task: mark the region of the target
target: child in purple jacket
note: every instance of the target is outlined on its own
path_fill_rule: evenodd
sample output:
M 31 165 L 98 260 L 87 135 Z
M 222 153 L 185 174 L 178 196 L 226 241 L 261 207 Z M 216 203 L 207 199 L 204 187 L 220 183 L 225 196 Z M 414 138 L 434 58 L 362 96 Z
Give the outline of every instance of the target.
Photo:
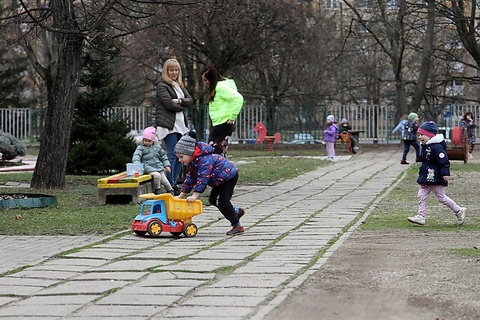
M 338 132 L 338 127 L 334 122 L 334 116 L 332 115 L 328 115 L 327 118 L 326 128 L 324 131 L 324 141 L 326 145 L 327 155 L 327 160 L 333 161 L 332 160 L 334 159 L 335 155 L 335 139 L 336 135 Z
M 184 198 L 193 188 L 193 194 L 185 198 L 189 202 L 193 202 L 203 193 L 208 186 L 212 187 L 209 198 L 209 203 L 218 208 L 225 218 L 231 223 L 232 227 L 226 234 L 233 235 L 244 233 L 244 228 L 240 223 L 240 219 L 246 212 L 241 208 L 235 207 L 231 204 L 231 200 L 238 178 L 238 170 L 236 166 L 226 158 L 218 154 L 214 153 L 213 147 L 203 142 L 196 141 L 196 135 L 193 131 L 182 137 L 177 143 L 174 150 L 180 162 L 188 167 L 186 178 L 181 188 L 181 192 L 178 198 Z

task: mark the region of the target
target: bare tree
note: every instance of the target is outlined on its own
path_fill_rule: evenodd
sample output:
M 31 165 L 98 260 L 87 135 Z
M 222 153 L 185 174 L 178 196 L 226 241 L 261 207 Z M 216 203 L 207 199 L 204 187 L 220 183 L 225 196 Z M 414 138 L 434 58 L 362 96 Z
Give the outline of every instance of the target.
M 477 2 L 473 1 L 454 0 L 450 2 L 452 8 L 444 7 L 443 14 L 454 23 L 460 39 L 467 51 L 480 68 L 480 50 L 478 30 L 477 26 L 478 24 L 478 13 Z
M 384 1 L 380 0 L 374 3 L 372 10 L 359 10 L 355 4 L 347 0 L 343 1 L 353 13 L 359 24 L 363 26 L 385 54 L 389 58 L 394 75 L 397 103 L 397 117 L 409 111 L 416 111 L 420 107 L 425 90 L 431 63 L 431 57 L 433 50 L 434 31 L 436 12 L 436 2 L 432 0 L 426 0 L 427 7 L 418 6 L 403 0 L 396 1 L 394 6 L 390 6 Z M 407 61 L 408 56 L 413 54 L 421 56 L 420 63 L 416 70 L 416 79 L 412 80 L 407 79 L 413 75 L 406 72 L 409 68 Z M 413 37 L 413 32 L 419 27 L 412 23 L 413 19 L 418 19 L 419 15 L 427 21 L 426 27 L 422 33 L 424 38 Z M 408 85 L 413 86 L 412 100 L 408 102 Z M 422 43 L 422 51 L 414 51 L 418 43 Z
M 125 1 L 109 1 L 75 2 L 68 0 L 52 0 L 48 2 L 27 2 L 20 0 L 20 11 L 14 3 L 9 11 L 2 16 L 2 20 L 20 20 L 18 27 L 23 33 L 22 37 L 26 48 L 31 45 L 30 53 L 35 69 L 42 76 L 47 94 L 47 108 L 46 119 L 36 166 L 31 183 L 31 188 L 63 188 L 65 184 L 65 173 L 67 162 L 68 148 L 75 102 L 78 89 L 82 65 L 82 54 L 85 42 L 89 42 L 93 45 L 92 39 L 101 37 L 105 47 L 110 44 L 109 50 L 117 50 L 115 39 L 121 38 L 138 31 L 152 27 L 147 18 L 153 16 L 155 12 L 154 8 L 160 6 L 177 5 L 182 6 L 191 4 L 189 2 L 169 0 L 163 1 L 137 1 L 133 0 Z M 42 45 L 45 49 L 42 60 L 34 55 L 41 52 L 34 45 Z M 99 34 L 97 30 L 108 30 Z
M 455 72 L 447 79 L 448 83 L 447 87 L 452 84 L 454 79 L 466 82 L 470 84 L 467 94 L 467 100 L 478 102 L 480 99 L 480 94 L 478 90 L 479 78 L 478 76 L 480 68 L 480 36 L 478 31 L 479 11 L 479 3 L 475 1 L 470 1 L 456 0 L 440 4 L 440 13 L 450 24 L 448 27 L 452 28 L 452 24 L 455 32 L 448 30 L 446 47 L 451 49 L 443 53 L 446 58 L 447 67 L 458 62 L 465 66 L 465 71 L 459 72 Z M 449 99 L 459 99 L 454 96 Z
M 135 46 L 138 50 L 134 55 L 130 54 L 128 58 L 141 57 L 140 65 L 149 59 L 145 67 L 153 74 L 158 71 L 164 60 L 173 56 L 179 60 L 191 94 L 197 99 L 198 109 L 193 110 L 202 116 L 206 110 L 202 109 L 206 102 L 202 98 L 205 89 L 200 77 L 200 69 L 207 64 L 215 64 L 226 76 L 234 77 L 248 102 L 275 105 L 283 103 L 316 103 L 323 100 L 329 90 L 327 74 L 332 70 L 331 58 L 327 58 L 330 51 L 329 36 L 331 35 L 308 9 L 291 2 L 280 2 L 272 0 L 255 0 L 246 2 L 242 0 L 207 0 L 185 8 L 171 7 L 154 17 L 163 23 L 147 34 L 142 34 L 142 46 Z M 203 125 L 200 118 L 195 116 L 193 111 L 196 125 Z

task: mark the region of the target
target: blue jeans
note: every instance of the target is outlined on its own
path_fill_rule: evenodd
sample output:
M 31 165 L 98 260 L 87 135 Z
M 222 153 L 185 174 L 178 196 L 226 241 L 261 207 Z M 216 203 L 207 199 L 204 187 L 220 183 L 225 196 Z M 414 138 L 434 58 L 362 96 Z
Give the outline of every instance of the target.
M 402 160 L 406 160 L 407 155 L 410 149 L 410 146 L 413 146 L 416 152 L 416 158 L 419 158 L 420 154 L 420 146 L 417 140 L 403 140 L 404 146 L 404 151 L 402 156 Z
M 171 172 L 169 173 L 166 172 L 166 176 L 172 187 L 176 186 L 178 178 L 182 168 L 182 164 L 179 160 L 174 151 L 175 146 L 182 136 L 180 133 L 171 133 L 166 136 L 163 140 L 166 148 L 167 157 L 170 163 L 171 167 Z

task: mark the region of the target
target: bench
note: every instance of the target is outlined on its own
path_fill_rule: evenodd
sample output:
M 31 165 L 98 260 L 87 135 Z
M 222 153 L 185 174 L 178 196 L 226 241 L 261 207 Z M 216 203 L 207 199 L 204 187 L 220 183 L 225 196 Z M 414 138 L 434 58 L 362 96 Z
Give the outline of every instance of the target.
M 449 160 L 460 160 L 467 164 L 468 161 L 468 139 L 467 128 L 463 128 L 463 136 L 464 138 L 462 142 L 462 128 L 458 126 L 452 128 L 451 133 L 451 142 L 447 145 L 447 149 L 446 149 Z
M 338 134 L 335 137 L 335 148 L 337 148 L 337 144 L 346 144 L 351 155 L 353 155 L 353 151 L 352 142 L 349 133 L 345 132 Z
M 114 199 L 120 197 L 122 201 L 127 203 L 131 201 L 136 203 L 140 202 L 140 194 L 153 193 L 152 176 L 149 174 L 144 174 L 136 178 L 133 176 L 128 176 L 126 171 L 116 174 L 109 177 L 103 178 L 97 180 L 98 194 L 98 205 L 104 205 L 110 202 Z

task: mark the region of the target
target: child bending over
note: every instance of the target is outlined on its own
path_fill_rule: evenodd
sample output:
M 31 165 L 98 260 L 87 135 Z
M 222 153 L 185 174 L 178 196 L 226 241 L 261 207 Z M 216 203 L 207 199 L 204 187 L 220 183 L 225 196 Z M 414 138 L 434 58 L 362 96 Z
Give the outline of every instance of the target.
M 233 163 L 224 157 L 215 153 L 214 148 L 208 144 L 196 140 L 196 135 L 193 131 L 182 137 L 176 145 L 174 151 L 182 164 L 188 166 L 186 178 L 181 188 L 181 192 L 178 198 L 184 198 L 193 188 L 193 194 L 185 199 L 189 202 L 193 202 L 203 193 L 208 186 L 212 187 L 209 198 L 209 203 L 218 208 L 225 218 L 231 223 L 232 229 L 225 234 L 230 235 L 234 235 L 244 233 L 244 228 L 240 223 L 240 219 L 246 212 L 241 208 L 235 207 L 231 204 L 231 200 L 238 178 L 238 169 Z

